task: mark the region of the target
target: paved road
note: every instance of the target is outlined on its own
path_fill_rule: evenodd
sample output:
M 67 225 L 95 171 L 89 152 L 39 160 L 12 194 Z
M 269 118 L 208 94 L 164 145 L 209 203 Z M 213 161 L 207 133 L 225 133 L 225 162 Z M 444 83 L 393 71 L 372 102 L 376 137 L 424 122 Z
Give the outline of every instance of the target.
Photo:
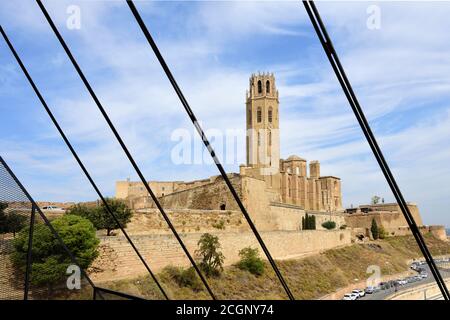
M 428 265 L 421 266 L 424 268 L 428 275 L 428 277 L 419 281 L 400 286 L 397 287 L 397 292 L 400 292 L 404 290 L 416 287 L 422 285 L 430 283 L 435 282 L 435 281 L 429 269 Z M 389 289 L 384 290 L 371 294 L 367 294 L 363 297 L 359 300 L 384 300 L 388 296 L 396 292 L 394 287 Z M 441 273 L 444 278 L 450 276 L 450 272 L 449 269 L 440 268 Z M 440 300 L 443 298 L 441 294 L 433 297 L 426 298 L 429 300 Z

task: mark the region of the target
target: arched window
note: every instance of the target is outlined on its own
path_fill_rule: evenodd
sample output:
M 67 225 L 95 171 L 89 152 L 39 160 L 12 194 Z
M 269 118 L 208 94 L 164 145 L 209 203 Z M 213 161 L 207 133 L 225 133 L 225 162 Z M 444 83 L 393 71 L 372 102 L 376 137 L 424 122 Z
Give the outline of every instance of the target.
M 259 124 L 262 120 L 262 112 L 261 107 L 258 107 L 257 110 L 257 121 Z
M 270 93 L 270 83 L 267 79 L 266 84 L 266 93 Z
M 272 144 L 272 135 L 270 129 L 268 133 L 268 138 L 269 146 L 273 145 Z
M 261 139 L 260 132 L 258 132 L 257 137 L 257 143 L 259 147 L 261 144 Z
M 251 124 L 252 122 L 252 112 L 250 109 L 248 112 L 248 124 Z
M 268 116 L 268 120 L 270 124 L 272 121 L 273 114 L 273 110 L 272 107 L 269 107 Z
M 260 80 L 259 80 L 257 84 L 258 86 L 258 93 L 262 93 L 262 84 Z

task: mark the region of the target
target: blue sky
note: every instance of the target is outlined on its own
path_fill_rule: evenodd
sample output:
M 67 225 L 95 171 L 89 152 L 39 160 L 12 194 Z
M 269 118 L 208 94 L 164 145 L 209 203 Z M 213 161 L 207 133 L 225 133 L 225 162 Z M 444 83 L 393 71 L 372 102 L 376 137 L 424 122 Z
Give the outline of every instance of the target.
M 309 160 L 321 160 L 322 174 L 342 177 L 344 205 L 367 203 L 375 193 L 390 201 L 392 196 L 332 72 L 303 8 L 298 2 L 208 2 L 204 1 L 166 2 L 140 1 L 136 4 L 204 129 L 243 129 L 245 124 L 244 100 L 250 74 L 259 71 L 274 71 L 280 96 L 281 155 L 297 154 Z M 445 2 L 380 2 L 382 28 L 373 31 L 367 28 L 367 7 L 375 2 L 318 2 L 318 6 L 346 70 L 381 146 L 406 198 L 420 206 L 425 223 L 450 225 L 450 186 L 450 42 L 448 38 L 450 4 Z M 177 142 L 170 139 L 174 129 L 183 128 L 195 132 L 124 1 L 63 1 L 45 0 L 45 4 L 125 141 L 149 180 L 186 180 L 219 174 L 215 167 L 207 164 L 175 165 L 171 162 L 171 151 Z M 34 1 L 20 0 L 13 3 L 4 1 L 0 4 L 0 21 L 47 101 L 103 192 L 113 196 L 115 181 L 136 177 Z M 89 200 L 97 197 L 60 138 L 3 41 L 0 46 L 0 152 L 36 199 L 58 201 Z M 81 29 L 75 30 L 66 29 L 67 7 L 74 4 L 81 8 Z M 225 166 L 227 170 L 237 172 L 239 163 Z

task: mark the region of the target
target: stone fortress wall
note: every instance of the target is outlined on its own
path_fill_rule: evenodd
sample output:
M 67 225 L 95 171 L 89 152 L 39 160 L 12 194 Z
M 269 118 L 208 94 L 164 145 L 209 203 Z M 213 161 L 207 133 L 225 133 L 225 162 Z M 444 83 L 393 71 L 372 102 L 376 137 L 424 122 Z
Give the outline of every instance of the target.
M 294 231 L 283 231 L 261 232 L 261 236 L 275 259 L 292 259 L 302 257 L 339 246 L 351 244 L 350 230 L 324 231 L 304 231 L 300 232 Z M 93 280 L 98 282 L 116 279 L 134 278 L 148 273 L 124 236 L 101 236 L 100 256 L 88 271 Z M 131 237 L 137 248 L 153 270 L 158 271 L 168 265 L 182 266 L 186 267 L 190 265 L 174 236 L 170 234 L 146 234 L 142 235 L 132 235 Z M 239 260 L 238 252 L 243 248 L 248 247 L 259 248 L 262 253 L 258 243 L 252 232 L 223 232 L 215 231 L 214 235 L 218 236 L 225 258 L 224 265 L 231 265 Z M 194 255 L 197 248 L 197 243 L 202 233 L 186 233 L 180 234 L 190 253 Z
M 394 236 L 411 235 L 411 232 L 398 204 L 394 203 L 389 203 L 387 204 L 363 205 L 357 208 L 347 209 L 347 214 L 345 214 L 345 222 L 347 226 L 353 229 L 354 233 L 369 235 L 371 224 L 374 218 L 378 226 L 382 226 L 389 235 Z M 426 226 L 424 225 L 417 205 L 413 203 L 408 203 L 408 207 L 422 234 L 429 233 L 442 240 L 446 241 L 447 239 L 444 226 Z

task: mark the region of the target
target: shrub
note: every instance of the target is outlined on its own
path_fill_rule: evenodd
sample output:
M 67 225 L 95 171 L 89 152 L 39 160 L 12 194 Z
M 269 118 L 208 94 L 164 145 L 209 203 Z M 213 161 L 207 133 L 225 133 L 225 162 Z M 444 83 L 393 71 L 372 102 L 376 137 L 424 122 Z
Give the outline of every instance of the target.
M 164 267 L 164 272 L 175 282 L 181 287 L 188 287 L 195 291 L 200 291 L 203 289 L 203 285 L 196 272 L 194 268 L 190 267 L 186 269 L 172 266 Z
M 341 230 L 345 230 L 347 227 L 347 225 L 345 224 L 343 225 L 341 225 L 340 228 Z
M 371 230 L 372 236 L 374 240 L 378 239 L 379 237 L 379 231 L 378 226 L 375 219 L 374 218 L 372 219 Z
M 225 221 L 223 220 L 221 220 L 217 222 L 212 224 L 213 227 L 217 229 L 221 229 L 219 230 L 225 229 Z
M 112 230 L 118 229 L 119 227 L 112 215 L 108 211 L 103 202 L 99 207 L 90 207 L 83 204 L 78 204 L 70 208 L 68 213 L 74 215 L 78 215 L 86 218 L 90 220 L 93 224 L 97 230 L 106 229 L 108 237 L 110 235 Z M 124 229 L 129 221 L 130 222 L 132 216 L 132 212 L 122 200 L 110 198 L 106 198 L 105 200 L 117 219 Z
M 246 247 L 239 251 L 240 260 L 237 265 L 241 270 L 246 270 L 255 275 L 263 275 L 265 266 L 263 260 L 259 256 L 258 249 L 249 247 Z
M 328 230 L 331 230 L 336 228 L 336 223 L 334 221 L 328 220 L 330 221 L 327 221 L 323 223 L 322 222 L 322 227 Z
M 384 239 L 389 235 L 388 232 L 386 232 L 383 226 L 380 226 L 378 229 L 378 238 L 380 239 Z
M 65 278 L 67 267 L 73 263 L 68 254 L 54 235 L 48 226 L 42 223 L 36 223 L 33 232 L 33 245 L 32 250 L 33 258 L 32 263 L 31 284 L 38 286 L 47 286 L 51 292 L 54 285 L 59 283 Z M 84 269 L 88 268 L 93 261 L 98 256 L 97 247 L 100 241 L 96 238 L 95 229 L 90 220 L 74 215 L 65 215 L 52 221 L 52 225 L 67 247 L 77 259 L 80 267 Z M 27 255 L 29 230 L 26 226 L 20 232 L 18 236 L 13 243 L 16 251 L 12 255 L 12 260 L 15 266 L 25 272 Z
M 204 271 L 207 276 L 218 276 L 223 269 L 223 262 L 225 257 L 219 250 L 221 246 L 220 245 L 218 237 L 207 233 L 203 234 L 198 242 L 198 249 L 195 253 L 201 260 L 200 264 L 200 268 Z

